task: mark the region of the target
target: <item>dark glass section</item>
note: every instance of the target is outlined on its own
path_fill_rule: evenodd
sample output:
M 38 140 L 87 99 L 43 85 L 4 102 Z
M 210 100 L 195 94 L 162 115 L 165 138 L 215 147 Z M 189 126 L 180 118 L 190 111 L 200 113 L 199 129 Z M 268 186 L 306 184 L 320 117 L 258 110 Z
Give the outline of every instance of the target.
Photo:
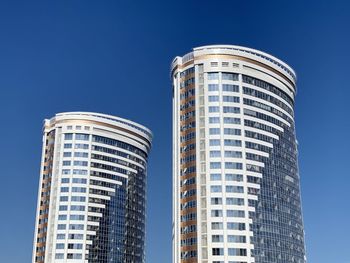
M 126 187 L 126 180 L 124 180 L 123 185 L 115 185 L 115 193 L 109 193 L 111 200 L 103 200 L 103 202 L 107 207 L 96 212 L 102 213 L 102 217 L 99 220 L 99 226 L 95 230 L 97 235 L 89 237 L 93 242 L 90 248 L 89 246 L 88 262 L 94 263 L 115 262 L 115 263 L 124 262 L 124 238 L 126 218 L 125 219 Z
M 117 147 L 123 149 L 127 150 L 141 156 L 145 158 L 147 158 L 147 154 L 142 150 L 134 146 L 124 142 L 117 140 L 101 136 L 94 135 L 92 138 L 92 141 L 100 143 Z
M 251 229 L 255 235 L 252 239 L 255 248 L 253 254 L 256 263 L 302 263 L 306 262 L 304 258 L 305 254 L 303 224 L 302 219 L 298 169 L 297 162 L 297 147 L 296 143 L 294 123 L 291 120 L 290 127 L 281 122 L 279 123 L 283 128 L 285 132 L 281 132 L 275 129 L 273 132 L 279 136 L 279 140 L 273 139 L 273 148 L 266 147 L 269 157 L 264 159 L 265 166 L 262 170 L 261 190 L 258 193 L 258 201 L 255 206 L 257 213 L 250 213 L 250 217 L 254 220 Z M 260 129 L 266 129 L 267 126 L 245 122 L 246 126 L 254 126 Z
M 127 185 L 126 215 L 125 236 L 125 259 L 123 262 L 129 263 L 140 262 L 140 263 L 145 262 L 145 252 L 144 248 L 145 240 L 145 223 L 146 195 L 145 191 L 146 187 L 146 171 L 138 167 L 137 172 L 134 176 L 130 176 Z
M 101 152 L 101 154 L 93 154 L 92 158 L 97 162 L 91 162 L 91 167 L 105 170 L 105 172 L 92 171 L 91 174 L 94 178 L 90 180 L 90 184 L 99 186 L 112 187 L 115 189 L 115 193 L 108 191 L 90 189 L 90 193 L 110 196 L 111 200 L 107 201 L 99 198 L 90 198 L 89 203 L 101 203 L 106 205 L 105 209 L 89 207 L 89 211 L 102 213 L 102 218 L 94 217 L 89 219 L 89 221 L 100 221 L 99 227 L 92 227 L 92 230 L 96 231 L 96 235 L 92 235 L 87 237 L 94 242 L 89 248 L 88 261 L 96 263 L 126 263 L 137 262 L 141 263 L 145 262 L 145 220 L 146 198 L 146 169 L 127 161 L 119 159 L 122 157 L 136 162 L 145 168 L 145 162 L 131 154 L 125 154 L 119 151 L 97 146 L 93 146 L 94 150 Z M 131 145 L 109 138 L 98 136 L 93 136 L 93 141 L 129 150 L 136 154 L 140 154 L 146 158 L 146 153 Z M 101 182 L 95 177 L 106 178 L 122 182 L 122 185 Z M 108 173 L 109 170 L 127 175 L 127 179 Z M 134 169 L 136 173 L 116 166 L 120 165 Z M 114 155 L 115 158 L 108 157 L 103 155 L 104 151 Z M 110 165 L 102 164 L 98 163 L 99 160 L 110 163 Z

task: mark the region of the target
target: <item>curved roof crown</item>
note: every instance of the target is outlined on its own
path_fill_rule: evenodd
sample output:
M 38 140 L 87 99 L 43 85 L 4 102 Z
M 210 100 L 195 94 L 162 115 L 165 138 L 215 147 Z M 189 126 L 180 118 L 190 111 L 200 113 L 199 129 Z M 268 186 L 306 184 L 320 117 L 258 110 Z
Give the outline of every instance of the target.
M 151 143 L 153 136 L 151 130 L 150 130 L 144 126 L 132 121 L 122 118 L 115 116 L 104 114 L 92 112 L 61 112 L 63 113 L 58 113 L 52 118 L 48 121 L 51 123 L 55 122 L 57 118 L 74 117 L 80 116 L 85 119 L 86 118 L 96 118 L 101 119 L 101 122 L 113 122 L 117 125 L 120 124 L 128 126 L 132 129 L 136 129 L 139 132 L 143 133 L 146 139 L 147 138 Z
M 276 66 L 287 75 L 292 78 L 295 83 L 296 81 L 296 74 L 294 70 L 287 64 L 281 60 L 267 53 L 254 49 L 240 46 L 232 45 L 209 45 L 205 46 L 196 47 L 190 52 L 181 57 L 177 57 L 173 59 L 172 66 L 172 70 L 181 59 L 181 65 L 191 60 L 193 60 L 198 53 L 203 54 L 232 54 L 232 52 L 238 53 L 242 55 L 246 54 L 250 56 L 254 56 L 261 60 L 265 60 L 268 64 L 272 63 Z

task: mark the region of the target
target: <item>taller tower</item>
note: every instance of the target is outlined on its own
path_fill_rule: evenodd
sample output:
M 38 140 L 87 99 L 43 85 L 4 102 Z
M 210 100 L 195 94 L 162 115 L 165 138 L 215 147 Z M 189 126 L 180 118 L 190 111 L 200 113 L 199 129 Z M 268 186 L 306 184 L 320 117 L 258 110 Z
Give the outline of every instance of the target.
M 227 45 L 201 46 L 182 57 L 176 57 L 171 66 L 173 93 L 173 263 L 294 263 L 305 263 L 304 232 L 303 227 L 298 168 L 294 116 L 294 102 L 296 91 L 296 77 L 294 72 L 287 64 L 272 56 L 263 52 L 243 47 Z
M 66 262 L 113 263 L 145 262 L 145 212 L 147 161 L 152 137 L 150 130 L 134 122 L 109 115 L 84 112 L 57 113 L 52 119 L 45 120 L 44 128 L 41 169 L 32 263 Z

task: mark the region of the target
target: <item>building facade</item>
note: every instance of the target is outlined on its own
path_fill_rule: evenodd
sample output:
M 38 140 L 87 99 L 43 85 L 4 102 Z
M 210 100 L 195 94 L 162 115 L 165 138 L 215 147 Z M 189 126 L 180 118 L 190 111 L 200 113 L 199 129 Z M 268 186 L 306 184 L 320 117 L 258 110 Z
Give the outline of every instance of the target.
M 173 91 L 173 263 L 302 263 L 306 263 L 300 191 L 300 181 L 298 172 L 297 149 L 294 118 L 294 101 L 296 93 L 296 77 L 293 69 L 280 60 L 263 52 L 243 47 L 227 45 L 195 47 L 192 52 L 174 59 L 171 68 Z
M 44 123 L 42 156 L 32 263 L 65 262 L 87 262 L 96 263 L 113 262 L 117 263 L 145 262 L 145 213 L 146 191 L 147 161 L 152 139 L 150 130 L 134 122 L 113 116 L 101 114 L 84 112 L 59 113 Z

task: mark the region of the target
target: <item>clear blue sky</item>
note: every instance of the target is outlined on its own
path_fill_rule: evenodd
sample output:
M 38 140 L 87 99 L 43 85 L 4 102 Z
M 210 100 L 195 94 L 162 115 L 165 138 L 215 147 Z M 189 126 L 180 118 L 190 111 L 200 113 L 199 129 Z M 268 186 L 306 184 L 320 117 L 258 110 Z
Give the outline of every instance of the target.
M 144 124 L 154 132 L 154 142 L 149 165 L 147 227 L 147 263 L 171 262 L 171 89 L 169 74 L 169 65 L 174 56 L 184 54 L 196 46 L 211 44 L 235 44 L 255 48 L 277 56 L 292 66 L 298 73 L 298 91 L 296 107 L 296 120 L 300 157 L 300 168 L 307 251 L 309 263 L 349 263 L 350 177 L 349 167 L 350 129 L 349 105 L 350 91 L 349 79 L 350 41 L 350 4 L 345 1 L 197 1 L 22 1 L 0 1 L 0 70 L 1 170 L 0 262 L 21 263 L 30 262 L 31 257 L 41 149 L 42 120 L 62 111 L 92 111 L 113 114 Z

